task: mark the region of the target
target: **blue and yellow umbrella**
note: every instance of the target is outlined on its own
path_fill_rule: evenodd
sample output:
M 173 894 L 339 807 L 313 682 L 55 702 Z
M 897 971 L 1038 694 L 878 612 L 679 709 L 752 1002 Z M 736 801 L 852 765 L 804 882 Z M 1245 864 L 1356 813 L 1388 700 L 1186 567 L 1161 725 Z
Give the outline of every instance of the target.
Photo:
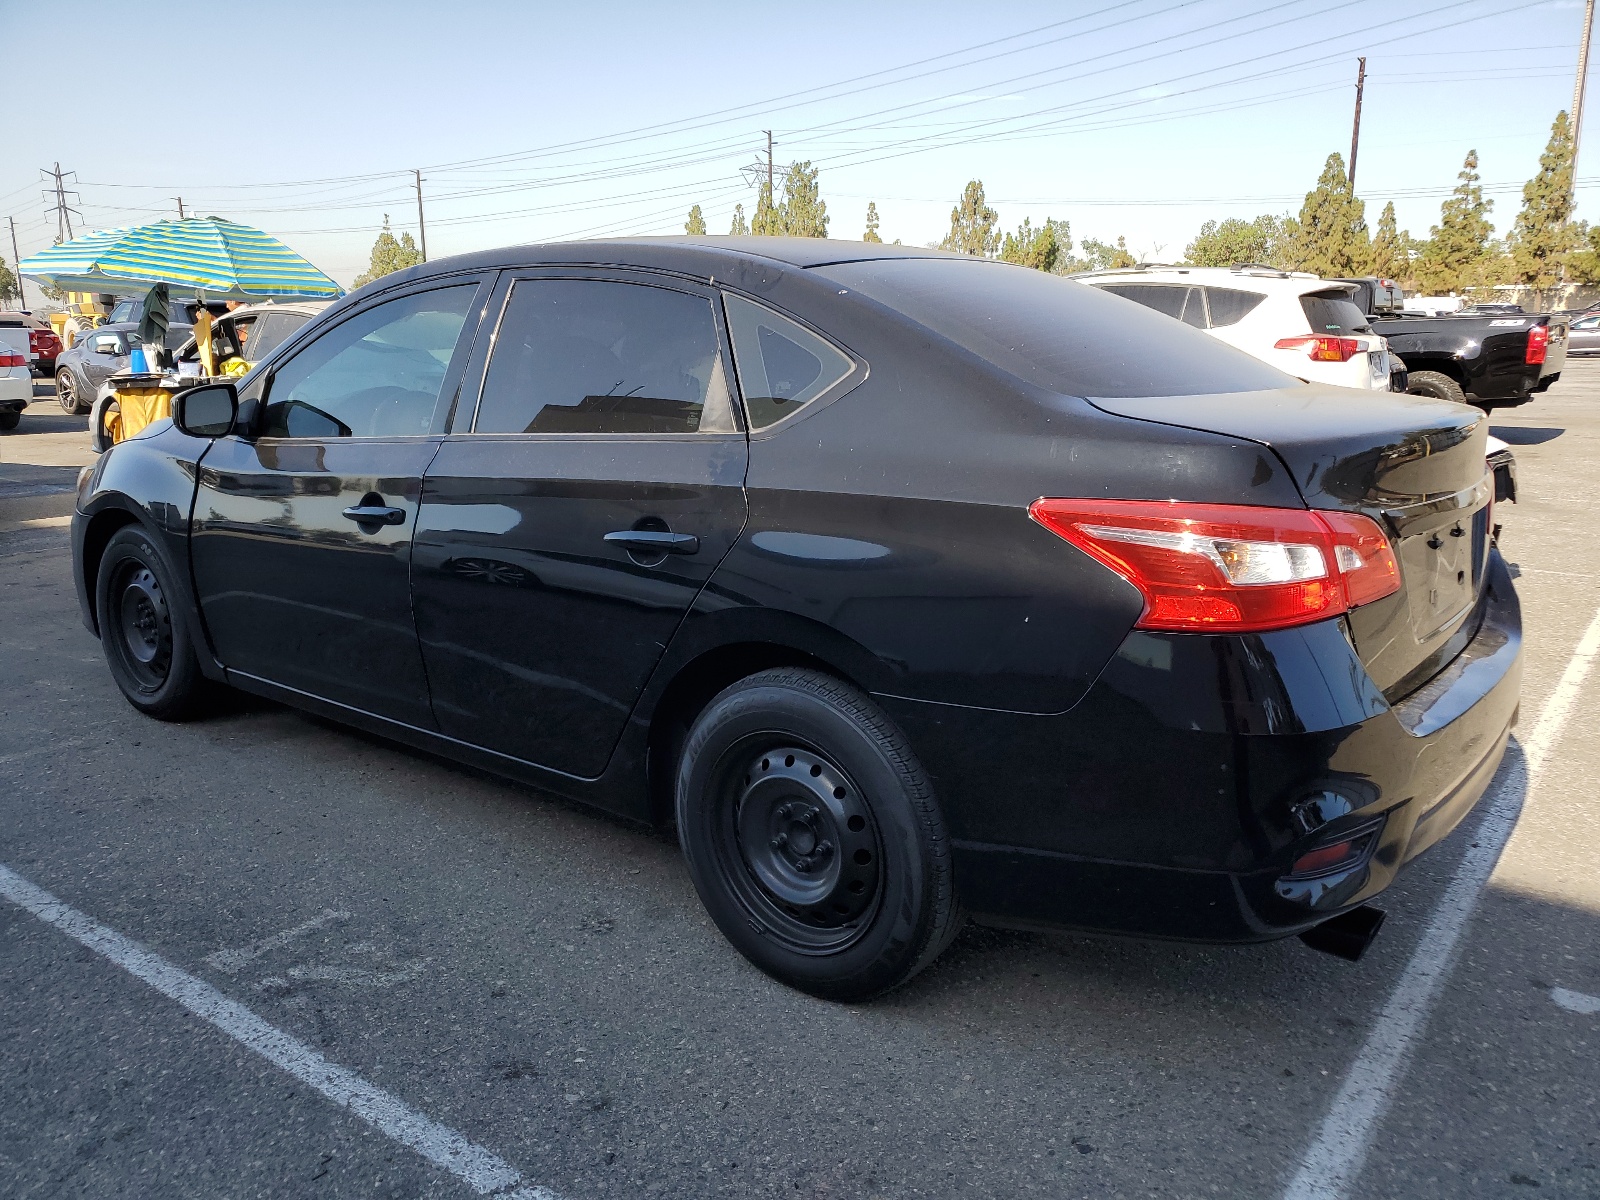
M 290 248 L 262 231 L 216 217 L 158 221 L 152 224 L 90 233 L 27 257 L 17 265 L 21 274 L 47 285 L 75 292 L 137 294 L 158 283 L 166 284 L 172 297 L 251 301 L 269 298 L 335 299 L 344 293 L 335 282 Z

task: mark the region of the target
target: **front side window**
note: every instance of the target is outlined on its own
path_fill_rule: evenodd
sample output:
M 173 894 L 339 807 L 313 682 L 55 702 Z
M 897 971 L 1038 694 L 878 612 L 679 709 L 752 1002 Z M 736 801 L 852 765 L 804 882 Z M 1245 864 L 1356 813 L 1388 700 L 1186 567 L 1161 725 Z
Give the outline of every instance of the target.
M 108 317 L 108 323 L 125 323 L 137 320 L 140 301 L 125 300 L 115 304 Z
M 1104 286 L 1103 290 L 1130 300 L 1174 318 L 1182 318 L 1188 289 L 1178 286 L 1151 284 L 1116 284 Z
M 739 379 L 752 429 L 761 429 L 792 414 L 848 376 L 853 368 L 852 360 L 833 345 L 793 321 L 742 297 L 726 293 L 724 298 Z
M 708 298 L 655 286 L 598 280 L 526 279 L 514 283 L 498 327 L 473 429 L 478 433 L 676 434 L 696 432 L 727 421 L 706 421 L 707 412 L 730 412 L 715 315 Z
M 474 283 L 410 294 L 377 305 L 347 319 L 304 348 L 273 374 L 263 420 L 263 436 L 316 438 L 417 435 L 429 432 L 443 382 L 477 289 Z

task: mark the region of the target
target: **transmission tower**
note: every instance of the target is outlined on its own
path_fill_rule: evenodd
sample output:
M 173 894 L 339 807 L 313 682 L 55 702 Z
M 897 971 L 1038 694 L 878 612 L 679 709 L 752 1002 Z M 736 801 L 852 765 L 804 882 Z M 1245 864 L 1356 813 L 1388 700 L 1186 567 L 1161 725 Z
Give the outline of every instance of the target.
M 52 186 L 45 190 L 46 199 L 54 201 L 46 211 L 55 213 L 57 224 L 56 244 L 60 244 L 73 239 L 72 218 L 75 214 L 81 219 L 81 213 L 67 202 L 69 195 L 74 201 L 81 202 L 80 194 L 65 187 L 68 177 L 75 183 L 75 172 L 63 172 L 58 161 L 53 169 L 41 169 L 41 178 L 49 180 Z

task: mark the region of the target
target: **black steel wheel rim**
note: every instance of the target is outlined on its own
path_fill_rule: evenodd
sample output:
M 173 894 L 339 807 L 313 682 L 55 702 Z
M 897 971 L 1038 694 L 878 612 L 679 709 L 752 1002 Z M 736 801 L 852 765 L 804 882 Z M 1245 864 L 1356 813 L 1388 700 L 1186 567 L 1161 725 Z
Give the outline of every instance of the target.
M 719 764 L 715 843 L 722 870 L 755 928 L 804 953 L 835 953 L 857 942 L 870 924 L 881 899 L 882 850 L 880 837 L 864 794 L 846 772 L 826 754 L 776 735 L 745 739 L 723 755 Z
M 141 562 L 131 561 L 121 565 L 114 576 L 110 593 L 114 630 L 109 630 L 124 665 L 140 689 L 147 692 L 157 691 L 166 681 L 172 664 L 173 640 L 171 617 L 160 583 L 150 568 Z

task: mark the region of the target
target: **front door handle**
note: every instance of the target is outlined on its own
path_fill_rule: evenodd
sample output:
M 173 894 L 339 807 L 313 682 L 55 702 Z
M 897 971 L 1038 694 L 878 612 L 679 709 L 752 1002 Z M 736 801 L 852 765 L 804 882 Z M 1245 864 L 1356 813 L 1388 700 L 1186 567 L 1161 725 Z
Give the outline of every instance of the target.
M 622 530 L 603 535 L 606 542 L 624 547 L 630 551 L 652 554 L 670 554 L 691 555 L 697 553 L 699 548 L 699 540 L 695 535 L 653 530 Z
M 404 523 L 407 514 L 404 509 L 380 505 L 364 504 L 345 508 L 342 515 L 362 525 L 398 525 Z

